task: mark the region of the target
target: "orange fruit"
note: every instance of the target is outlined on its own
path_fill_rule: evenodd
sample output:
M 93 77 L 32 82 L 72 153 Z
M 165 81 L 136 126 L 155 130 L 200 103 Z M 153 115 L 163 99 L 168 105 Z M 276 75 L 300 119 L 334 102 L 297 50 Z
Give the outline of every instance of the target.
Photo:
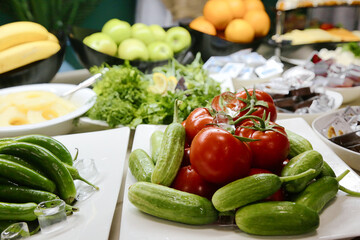
M 228 3 L 230 7 L 232 14 L 234 18 L 242 18 L 244 15 L 246 11 L 245 5 L 243 1 L 244 0 L 226 0 Z
M 243 0 L 245 5 L 246 11 L 255 10 L 261 10 L 265 11 L 265 8 L 263 3 L 261 2 L 263 1 L 257 0 Z
M 211 35 L 216 35 L 216 31 L 215 27 L 212 23 L 207 20 L 206 20 L 204 16 L 199 16 L 190 22 L 189 27 L 195 30 Z
M 225 39 L 232 42 L 243 43 L 249 43 L 253 41 L 255 34 L 255 32 L 252 26 L 246 21 L 242 19 L 233 19 L 227 26 L 225 30 Z
M 267 35 L 270 29 L 271 22 L 269 17 L 267 13 L 265 11 L 261 10 L 250 10 L 245 14 L 243 19 L 249 23 L 254 28 L 255 32 L 255 37 L 263 37 Z
M 222 0 L 212 0 L 206 2 L 203 8 L 203 14 L 204 18 L 213 24 L 217 30 L 221 30 L 225 29 L 228 23 L 233 19 L 231 9 L 229 5 L 226 1 Z

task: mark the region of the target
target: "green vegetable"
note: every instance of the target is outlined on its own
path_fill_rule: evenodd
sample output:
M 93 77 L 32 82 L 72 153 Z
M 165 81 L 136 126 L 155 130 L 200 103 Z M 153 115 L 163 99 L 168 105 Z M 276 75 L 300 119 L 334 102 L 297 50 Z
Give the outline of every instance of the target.
M 343 51 L 349 51 L 353 53 L 356 57 L 360 57 L 360 47 L 358 43 L 356 42 L 352 42 L 348 43 L 342 44 L 340 46 L 342 47 Z
M 213 223 L 217 220 L 218 213 L 209 200 L 203 197 L 164 186 L 146 182 L 138 182 L 130 186 L 128 193 L 128 197 L 131 203 L 141 211 L 160 218 L 182 223 L 194 225 L 201 225 Z
M 218 189 L 214 194 L 212 198 L 212 202 L 214 206 L 217 210 L 221 212 L 233 210 L 240 207 L 253 202 L 264 199 L 269 196 L 276 192 L 281 186 L 283 182 L 287 182 L 304 177 L 315 172 L 315 170 L 311 169 L 301 174 L 293 176 L 285 177 L 279 177 L 274 174 L 262 173 L 264 174 L 257 174 L 242 178 L 228 184 Z
M 323 165 L 323 160 L 322 155 L 318 152 L 314 150 L 309 150 L 302 153 L 290 159 L 290 160 L 284 167 L 281 172 L 281 176 L 290 176 L 298 174 L 303 172 L 309 169 L 315 169 L 316 171 L 312 174 L 310 174 L 300 179 L 285 183 L 284 186 L 286 191 L 291 193 L 295 193 L 300 192 L 305 189 L 306 185 L 317 176 L 319 175 L 322 169 Z
M 37 203 L 10 203 L 0 202 L 0 220 L 11 220 L 28 221 L 32 221 L 38 218 L 36 216 L 34 213 L 35 208 L 37 207 Z
M 289 155 L 288 154 L 289 158 L 291 158 L 296 156 L 299 154 L 309 150 L 313 150 L 313 148 L 310 142 L 305 138 L 300 135 L 289 130 L 286 130 L 287 136 L 290 144 Z
M 317 178 L 321 178 L 325 176 L 337 177 L 336 176 L 336 175 L 332 168 L 329 165 L 326 161 L 323 161 L 323 165 L 322 169 L 320 173 L 317 177 Z
M 155 165 L 156 163 L 158 158 L 159 152 L 161 148 L 161 143 L 164 133 L 163 131 L 157 130 L 151 134 L 150 141 L 150 145 L 151 157 L 154 163 Z
M 302 192 L 297 195 L 293 201 L 299 204 L 305 205 L 310 208 L 319 213 L 329 201 L 335 197 L 337 193 L 339 188 L 339 184 L 336 178 L 328 176 L 325 176 L 309 184 Z
M 56 187 L 55 183 L 51 180 L 41 175 L 33 170 L 22 165 L 17 163 L 0 158 L 0 176 L 1 176 L 15 183 L 26 186 L 32 187 L 43 190 L 51 192 L 55 192 Z
M 140 124 L 171 124 L 173 117 L 173 102 L 177 99 L 183 102 L 180 106 L 179 120 L 182 121 L 189 115 L 192 110 L 200 106 L 206 106 L 212 98 L 220 93 L 220 83 L 210 78 L 202 66 L 203 65 L 199 54 L 192 63 L 187 65 L 182 65 L 174 59 L 173 59 L 166 65 L 153 69 L 154 72 L 161 72 L 168 76 L 175 76 L 178 81 L 183 77 L 185 80 L 186 90 L 177 90 L 173 92 L 168 91 L 166 95 L 155 94 L 147 90 L 151 82 L 151 77 L 139 71 L 138 69 L 127 64 L 120 66 L 107 66 L 109 69 L 99 81 L 95 84 L 93 89 L 97 95 L 97 99 L 95 104 L 86 114 L 89 118 L 104 121 L 111 127 L 122 125 L 134 128 Z M 90 71 L 94 74 L 102 71 L 103 67 L 93 67 Z
M 248 205 L 241 208 L 236 212 L 235 219 L 237 226 L 243 231 L 250 234 L 269 236 L 291 235 L 304 234 L 316 230 L 319 225 L 319 217 L 318 213 L 303 205 L 292 202 L 284 201 L 266 202 Z
M 129 168 L 132 174 L 138 182 L 139 181 L 151 182 L 151 176 L 154 169 L 154 165 L 153 161 L 150 157 L 144 150 L 140 149 L 136 149 L 130 153 L 129 160 Z
M 49 178 L 55 182 L 57 190 L 59 193 L 59 197 L 65 201 L 66 203 L 71 204 L 75 199 L 76 195 L 76 191 L 72 176 L 62 162 L 48 150 L 40 146 L 34 144 L 22 142 L 12 142 L 10 143 L 0 144 L 0 153 L 12 155 L 19 157 L 40 168 L 44 172 L 48 174 Z

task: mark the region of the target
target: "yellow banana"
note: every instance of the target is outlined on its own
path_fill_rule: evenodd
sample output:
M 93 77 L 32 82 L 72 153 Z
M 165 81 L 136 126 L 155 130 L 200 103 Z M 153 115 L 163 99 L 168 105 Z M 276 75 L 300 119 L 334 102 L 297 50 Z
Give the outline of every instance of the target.
M 48 35 L 48 40 L 53 41 L 59 43 L 59 41 L 57 37 L 53 34 L 49 32 Z
M 35 41 L 46 40 L 49 38 L 49 33 L 46 28 L 39 24 L 34 22 L 26 21 L 17 21 L 0 26 L 0 51 L 4 50 L 6 49 L 23 43 Z
M 26 65 L 33 62 L 47 58 L 54 54 L 60 50 L 60 45 L 53 41 L 46 40 L 44 41 L 35 41 L 21 44 L 7 49 L 0 52 L 0 74 Z

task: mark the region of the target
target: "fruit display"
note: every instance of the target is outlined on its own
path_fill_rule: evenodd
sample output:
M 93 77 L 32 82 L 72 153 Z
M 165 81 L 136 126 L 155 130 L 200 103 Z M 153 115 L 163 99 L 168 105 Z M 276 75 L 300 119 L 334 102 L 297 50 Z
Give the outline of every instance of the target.
M 196 18 L 189 23 L 189 27 L 195 30 L 211 35 L 217 36 L 231 42 L 240 43 L 249 43 L 253 42 L 255 38 L 265 37 L 269 31 L 271 22 L 263 4 L 260 0 L 215 0 L 215 1 L 207 1 L 203 8 L 203 15 Z
M 177 25 L 166 30 L 158 24 L 148 25 L 141 23 L 136 23 L 132 25 L 125 21 L 117 19 L 110 19 L 103 26 L 101 32 L 97 32 L 85 37 L 82 42 L 91 48 L 103 53 L 126 60 L 159 61 L 170 59 L 176 54 L 190 47 L 192 39 L 190 33 L 184 28 Z
M 0 219 L 2 220 L 1 231 L 12 223 L 22 221 L 39 225 L 41 215 L 37 215 L 38 204 L 57 199 L 65 202 L 65 211 L 68 216 L 79 210 L 78 208 L 74 206 L 77 196 L 77 191 L 74 180 L 79 180 L 88 184 L 98 190 L 98 187 L 92 184 L 85 179 L 81 177 L 77 169 L 73 164 L 74 160 L 67 148 L 59 141 L 49 136 L 34 134 L 0 139 L 0 161 L 1 169 L 0 173 L 1 177 L 0 192 Z M 38 228 L 32 234 L 36 233 L 40 229 Z
M 24 66 L 34 62 L 48 58 L 58 52 L 61 48 L 57 37 L 51 33 L 44 27 L 38 23 L 27 21 L 17 21 L 0 26 L 0 74 L 5 73 Z
M 222 226 L 238 227 L 241 231 L 253 237 L 260 236 L 285 236 L 314 233 L 323 220 L 320 216 L 328 206 L 329 202 L 334 200 L 339 190 L 358 197 L 359 193 L 345 188 L 339 183 L 350 171 L 346 170 L 337 176 L 321 153 L 314 149 L 309 140 L 276 123 L 276 112 L 270 95 L 258 89 L 244 89 L 236 93 L 226 92 L 214 97 L 211 102 L 211 108 L 199 107 L 191 112 L 184 122 L 179 120 L 181 102 L 175 101 L 173 122 L 163 128 L 149 131 L 149 152 L 144 151 L 138 143 L 129 156 L 129 169 L 133 178 L 127 192 L 128 201 L 140 211 L 148 214 L 143 216 L 151 222 L 150 214 L 158 223 L 158 218 L 184 224 L 178 226 L 195 225 L 207 225 L 207 229 Z M 196 227 L 191 226 L 191 233 L 194 234 Z M 167 228 L 162 220 L 160 228 Z M 143 214 L 136 217 L 142 218 Z
M 332 6 L 355 6 L 359 5 L 359 1 L 357 0 L 351 0 L 347 1 L 339 0 L 279 0 L 276 5 L 276 9 L 281 11 L 285 11 L 294 9 L 299 8 L 317 7 Z

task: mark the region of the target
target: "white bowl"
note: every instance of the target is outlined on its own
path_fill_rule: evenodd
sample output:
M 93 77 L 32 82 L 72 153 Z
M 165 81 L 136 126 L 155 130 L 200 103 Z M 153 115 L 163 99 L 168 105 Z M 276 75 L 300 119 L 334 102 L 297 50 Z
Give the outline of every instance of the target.
M 89 110 L 95 103 L 96 99 L 96 93 L 92 90 L 88 88 L 85 88 L 80 90 L 65 98 L 74 104 L 77 108 L 76 110 L 60 117 L 50 120 L 39 123 L 7 127 L 0 127 L 0 137 L 10 137 L 19 136 L 27 134 L 42 134 L 50 136 L 60 135 L 70 133 L 73 127 L 73 120 L 78 117 L 79 117 Z M 69 84 L 43 83 L 45 84 L 40 84 L 26 85 L 2 89 L 0 89 L 0 95 L 6 95 L 11 93 L 27 91 L 35 91 L 40 90 L 52 92 L 56 94 L 56 95 L 60 95 L 70 89 L 75 87 L 77 85 Z
M 329 123 L 336 115 L 337 114 L 341 113 L 346 109 L 344 108 L 338 110 L 321 116 L 316 118 L 312 123 L 312 127 L 315 132 L 333 151 L 346 163 L 351 167 L 356 170 L 360 171 L 360 153 L 350 150 L 339 145 L 331 141 L 320 132 L 329 124 Z
M 320 113 L 306 114 L 286 113 L 278 112 L 277 119 L 282 119 L 295 118 L 300 117 L 307 121 L 310 126 L 313 121 L 314 121 L 314 119 L 326 113 L 324 112 Z M 340 93 L 328 90 L 326 90 L 325 94 L 334 99 L 334 105 L 332 109 L 329 111 L 331 112 L 336 110 L 339 109 L 343 102 L 343 98 L 341 94 Z
M 360 98 L 360 86 L 355 86 L 357 87 L 347 87 L 339 88 L 341 87 L 335 88 L 326 88 L 329 90 L 334 91 L 340 93 L 343 97 L 343 104 L 349 103 L 359 98 Z

